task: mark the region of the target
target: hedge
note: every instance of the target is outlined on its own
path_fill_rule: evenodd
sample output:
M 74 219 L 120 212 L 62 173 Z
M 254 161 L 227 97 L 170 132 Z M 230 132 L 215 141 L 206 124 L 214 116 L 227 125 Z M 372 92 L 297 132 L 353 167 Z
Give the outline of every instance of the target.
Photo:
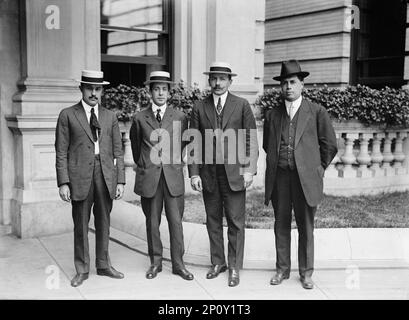
M 340 121 L 357 120 L 366 125 L 409 126 L 409 90 L 397 89 L 386 87 L 379 90 L 360 85 L 343 88 L 331 88 L 327 86 L 319 87 L 305 88 L 302 96 L 313 102 L 320 104 L 326 108 L 332 118 Z M 105 91 L 103 98 L 104 106 L 116 112 L 120 121 L 129 121 L 134 113 L 148 106 L 150 101 L 148 88 L 120 85 L 114 88 L 110 88 Z M 196 83 L 192 88 L 181 81 L 171 89 L 171 96 L 168 103 L 189 115 L 195 101 L 203 98 L 210 94 L 208 90 L 200 90 Z M 269 89 L 255 101 L 254 107 L 260 111 L 260 118 L 263 118 L 266 110 L 279 106 L 282 100 L 279 89 Z
M 380 90 L 374 89 L 360 85 L 343 88 L 315 87 L 304 89 L 303 97 L 313 102 L 320 104 L 325 107 L 332 118 L 340 121 L 357 120 L 364 124 L 369 125 L 409 126 L 409 90 L 397 89 L 386 87 Z M 262 118 L 267 110 L 276 107 L 280 104 L 282 100 L 279 89 L 270 89 L 257 99 L 256 104 L 261 110 Z

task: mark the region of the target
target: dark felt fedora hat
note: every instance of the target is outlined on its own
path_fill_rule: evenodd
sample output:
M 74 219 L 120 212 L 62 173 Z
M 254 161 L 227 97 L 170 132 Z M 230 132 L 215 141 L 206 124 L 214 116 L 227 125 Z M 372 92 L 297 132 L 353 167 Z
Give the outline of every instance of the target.
M 296 60 L 290 60 L 282 62 L 281 67 L 281 71 L 280 76 L 273 77 L 274 80 L 281 81 L 281 80 L 289 77 L 298 75 L 302 77 L 303 78 L 307 77 L 310 73 L 305 71 L 302 71 L 299 62 Z

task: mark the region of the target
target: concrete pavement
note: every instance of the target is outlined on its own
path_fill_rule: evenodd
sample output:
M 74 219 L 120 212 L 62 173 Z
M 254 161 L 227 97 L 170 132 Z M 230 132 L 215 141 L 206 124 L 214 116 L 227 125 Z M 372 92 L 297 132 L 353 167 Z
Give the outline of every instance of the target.
M 373 259 L 317 260 L 313 278 L 316 285 L 315 290 L 305 290 L 300 285 L 295 262 L 290 279 L 285 281 L 279 287 L 268 284 L 273 273 L 274 261 L 271 261 L 262 268 L 241 270 L 241 284 L 237 287 L 231 288 L 227 286 L 227 273 L 221 274 L 217 279 L 207 280 L 205 276 L 208 266 L 189 265 L 188 269 L 195 275 L 194 281 L 186 281 L 172 273 L 169 261 L 164 261 L 164 270 L 153 280 L 145 279 L 145 272 L 149 265 L 149 260 L 145 253 L 115 238 L 110 243 L 110 253 L 113 266 L 125 274 L 125 279 L 119 280 L 97 276 L 94 267 L 94 234 L 90 232 L 90 244 L 91 266 L 90 278 L 77 288 L 70 287 L 70 281 L 75 273 L 73 261 L 73 233 L 29 239 L 19 239 L 11 235 L 0 236 L 0 299 L 98 299 L 177 300 L 254 300 L 298 299 L 317 300 L 348 299 L 409 299 L 409 261 L 400 259 Z M 124 240 L 128 235 L 112 228 L 111 236 Z

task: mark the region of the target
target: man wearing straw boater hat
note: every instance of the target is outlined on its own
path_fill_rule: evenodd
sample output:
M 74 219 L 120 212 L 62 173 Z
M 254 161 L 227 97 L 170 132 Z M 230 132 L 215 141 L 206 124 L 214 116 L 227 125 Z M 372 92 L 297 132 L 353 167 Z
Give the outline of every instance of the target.
M 154 279 L 162 269 L 162 259 L 163 249 L 159 231 L 162 210 L 164 205 L 169 228 L 170 242 L 170 250 L 172 265 L 172 272 L 186 280 L 193 280 L 194 276 L 186 269 L 183 261 L 184 245 L 182 219 L 184 211 L 184 184 L 183 165 L 181 161 L 183 148 L 182 135 L 187 128 L 187 119 L 184 113 L 171 107 L 167 103 L 169 96 L 171 81 L 169 72 L 161 71 L 153 71 L 144 85 L 149 85 L 152 101 L 149 107 L 137 113 L 134 117 L 130 131 L 130 137 L 134 161 L 136 162 L 134 192 L 141 196 L 141 204 L 146 220 L 146 225 L 148 249 L 151 264 L 146 273 L 146 279 Z
M 275 216 L 276 272 L 270 282 L 271 285 L 280 285 L 284 279 L 289 278 L 291 268 L 290 263 L 291 232 L 292 210 L 294 210 L 295 218 L 299 234 L 298 251 L 299 274 L 302 286 L 306 289 L 312 289 L 314 285 L 311 278 L 314 267 L 314 217 L 318 203 L 323 199 L 323 180 L 324 172 L 338 151 L 335 133 L 328 114 L 325 108 L 302 98 L 302 90 L 304 86 L 304 78 L 310 74 L 302 70 L 297 60 L 290 60 L 282 63 L 280 76 L 272 78 L 280 82 L 281 89 L 284 100 L 278 108 L 274 108 L 266 113 L 264 124 L 263 139 L 263 147 L 267 155 L 265 179 L 265 205 L 272 201 Z
M 256 173 L 258 150 L 255 119 L 248 101 L 230 93 L 229 88 L 232 83 L 232 77 L 237 75 L 231 71 L 230 65 L 224 62 L 215 62 L 210 65 L 210 71 L 203 73 L 207 75 L 212 94 L 203 100 L 196 102 L 191 112 L 190 128 L 199 130 L 204 141 L 209 130 L 223 134 L 227 132 L 233 133 L 237 137 L 236 148 L 229 149 L 229 139 L 223 139 L 221 143 L 217 138 L 205 141 L 202 145 L 201 163 L 193 163 L 189 166 L 192 188 L 198 191 L 203 191 L 203 196 L 206 213 L 206 224 L 210 242 L 211 266 L 206 276 L 208 280 L 215 278 L 221 273 L 229 269 L 228 285 L 232 287 L 237 286 L 240 280 L 239 271 L 243 265 L 245 221 L 245 208 L 246 190 L 252 183 L 253 177 Z M 228 227 L 228 245 L 227 266 L 224 249 L 223 227 L 223 214 L 226 218 Z M 251 154 L 249 163 L 244 163 L 238 160 L 239 149 Z M 244 139 L 240 140 L 240 134 L 246 131 Z M 210 142 L 212 150 L 207 150 L 207 143 Z
M 74 265 L 77 273 L 70 283 L 75 287 L 81 285 L 84 280 L 88 279 L 90 264 L 88 238 L 88 225 L 92 206 L 94 216 L 96 236 L 96 266 L 98 275 L 119 279 L 124 278 L 123 274 L 112 267 L 108 253 L 110 218 L 113 200 L 121 198 L 124 190 L 125 176 L 121 136 L 116 115 L 100 105 L 103 86 L 110 83 L 103 80 L 103 71 L 83 70 L 79 88 L 82 93 L 82 100 L 76 104 L 61 111 L 58 118 L 55 143 L 57 180 L 61 199 L 72 203 L 72 214 L 74 225 Z

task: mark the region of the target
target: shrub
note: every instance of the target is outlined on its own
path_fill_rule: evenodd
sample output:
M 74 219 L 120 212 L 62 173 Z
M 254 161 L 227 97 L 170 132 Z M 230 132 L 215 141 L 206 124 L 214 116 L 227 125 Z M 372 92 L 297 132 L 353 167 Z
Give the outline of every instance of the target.
M 116 113 L 119 121 L 129 121 L 135 113 L 149 106 L 150 102 L 150 98 L 149 89 L 145 87 L 125 86 L 127 85 L 120 84 L 119 86 L 111 88 L 105 90 L 102 100 L 103 105 Z M 181 81 L 171 89 L 168 104 L 184 112 L 189 116 L 192 108 L 195 101 L 203 98 L 209 94 L 208 90 L 201 91 L 195 83 L 193 87 L 185 85 L 183 81 Z
M 372 125 L 405 126 L 409 126 L 409 91 L 401 89 L 395 89 L 387 87 L 380 90 L 372 89 L 366 86 L 360 85 L 343 88 L 329 88 L 328 86 L 320 87 L 305 88 L 302 96 L 313 102 L 320 104 L 326 108 L 332 118 L 339 121 L 355 119 L 366 125 Z M 279 106 L 282 100 L 279 89 L 270 89 L 257 99 L 256 106 L 262 109 L 261 114 L 263 118 L 266 110 Z

